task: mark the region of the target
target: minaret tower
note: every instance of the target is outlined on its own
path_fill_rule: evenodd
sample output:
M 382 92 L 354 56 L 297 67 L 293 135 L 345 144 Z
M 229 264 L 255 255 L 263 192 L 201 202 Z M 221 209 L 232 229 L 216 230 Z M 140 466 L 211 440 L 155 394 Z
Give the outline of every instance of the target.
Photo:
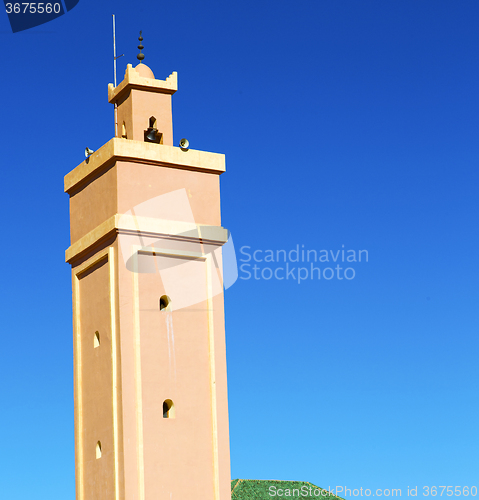
M 70 196 L 71 245 L 66 252 L 66 261 L 71 264 L 73 297 L 76 473 L 77 500 L 183 500 L 190 497 L 212 500 L 230 500 L 230 476 L 222 265 L 222 246 L 228 241 L 228 231 L 221 227 L 219 176 L 225 169 L 224 155 L 173 146 L 171 99 L 177 88 L 177 76 L 174 72 L 165 80 L 155 79 L 152 71 L 141 62 L 144 55 L 139 53 L 140 64 L 127 66 L 124 80 L 116 87 L 108 85 L 108 101 L 115 105 L 115 136 L 65 176 L 65 190 Z

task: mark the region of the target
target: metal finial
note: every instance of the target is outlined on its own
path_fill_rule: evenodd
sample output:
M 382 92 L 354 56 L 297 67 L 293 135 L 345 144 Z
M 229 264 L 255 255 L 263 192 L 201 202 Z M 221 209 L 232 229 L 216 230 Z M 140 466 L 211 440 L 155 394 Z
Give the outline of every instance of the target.
M 137 54 L 137 58 L 140 62 L 140 64 L 145 57 L 143 53 L 141 52 L 144 48 L 144 46 L 142 44 L 143 39 L 142 35 L 142 31 L 140 31 L 140 35 L 138 39 L 140 43 L 138 46 L 138 48 L 140 51 L 138 55 Z

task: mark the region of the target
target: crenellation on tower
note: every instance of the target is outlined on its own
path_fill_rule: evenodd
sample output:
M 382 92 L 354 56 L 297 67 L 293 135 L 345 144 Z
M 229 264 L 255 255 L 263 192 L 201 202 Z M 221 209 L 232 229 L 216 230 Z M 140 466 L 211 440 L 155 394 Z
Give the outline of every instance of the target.
M 125 76 L 122 82 L 116 87 L 111 83 L 108 84 L 108 101 L 112 103 L 121 98 L 123 93 L 127 91 L 126 87 L 130 84 L 130 87 L 144 90 L 149 92 L 153 92 L 173 94 L 178 90 L 177 77 L 177 72 L 173 72 L 164 80 L 155 79 L 154 74 L 150 68 L 146 64 L 137 65 L 134 69 L 131 64 L 128 64 L 125 72 Z

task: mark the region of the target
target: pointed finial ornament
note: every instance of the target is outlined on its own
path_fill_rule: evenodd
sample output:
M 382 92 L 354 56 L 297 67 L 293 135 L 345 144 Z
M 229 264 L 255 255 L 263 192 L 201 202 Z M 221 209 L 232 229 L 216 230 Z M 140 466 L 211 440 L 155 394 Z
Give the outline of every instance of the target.
M 142 31 L 140 31 L 140 35 L 138 39 L 140 43 L 139 42 L 138 48 L 140 51 L 138 55 L 137 54 L 137 58 L 140 62 L 140 64 L 145 57 L 143 53 L 141 52 L 144 48 L 144 46 L 142 44 L 143 39 L 142 35 Z

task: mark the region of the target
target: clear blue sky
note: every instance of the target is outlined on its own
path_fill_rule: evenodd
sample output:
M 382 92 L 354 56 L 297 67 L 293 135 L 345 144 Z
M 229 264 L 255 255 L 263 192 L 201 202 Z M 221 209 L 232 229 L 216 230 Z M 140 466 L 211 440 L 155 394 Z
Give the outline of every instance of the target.
M 83 0 L 68 14 L 37 28 L 12 35 L 6 14 L 0 15 L 2 58 L 0 135 L 1 139 L 2 284 L 1 289 L 2 347 L 0 351 L 0 499 L 74 500 L 74 462 L 71 291 L 69 266 L 64 263 L 64 251 L 69 245 L 68 196 L 63 193 L 63 176 L 82 161 L 85 145 L 95 150 L 113 136 L 113 108 L 107 101 L 107 84 L 112 81 L 111 14 L 116 13 L 120 80 L 128 62 L 135 63 L 138 30 L 143 29 L 145 61 L 160 79 L 177 70 L 180 88 L 173 98 L 175 143 L 187 136 L 192 148 L 226 153 L 227 171 L 221 178 L 223 223 L 233 234 L 236 250 L 248 245 L 252 250 L 281 249 L 367 249 L 369 262 L 354 263 L 355 279 L 287 280 L 241 279 L 225 293 L 226 313 L 232 478 L 307 480 L 323 487 L 404 488 L 438 485 L 479 486 L 478 288 L 479 74 L 479 3 L 475 1 L 378 0 L 254 1 L 121 2 Z M 276 269 L 280 264 L 261 262 L 257 267 Z

